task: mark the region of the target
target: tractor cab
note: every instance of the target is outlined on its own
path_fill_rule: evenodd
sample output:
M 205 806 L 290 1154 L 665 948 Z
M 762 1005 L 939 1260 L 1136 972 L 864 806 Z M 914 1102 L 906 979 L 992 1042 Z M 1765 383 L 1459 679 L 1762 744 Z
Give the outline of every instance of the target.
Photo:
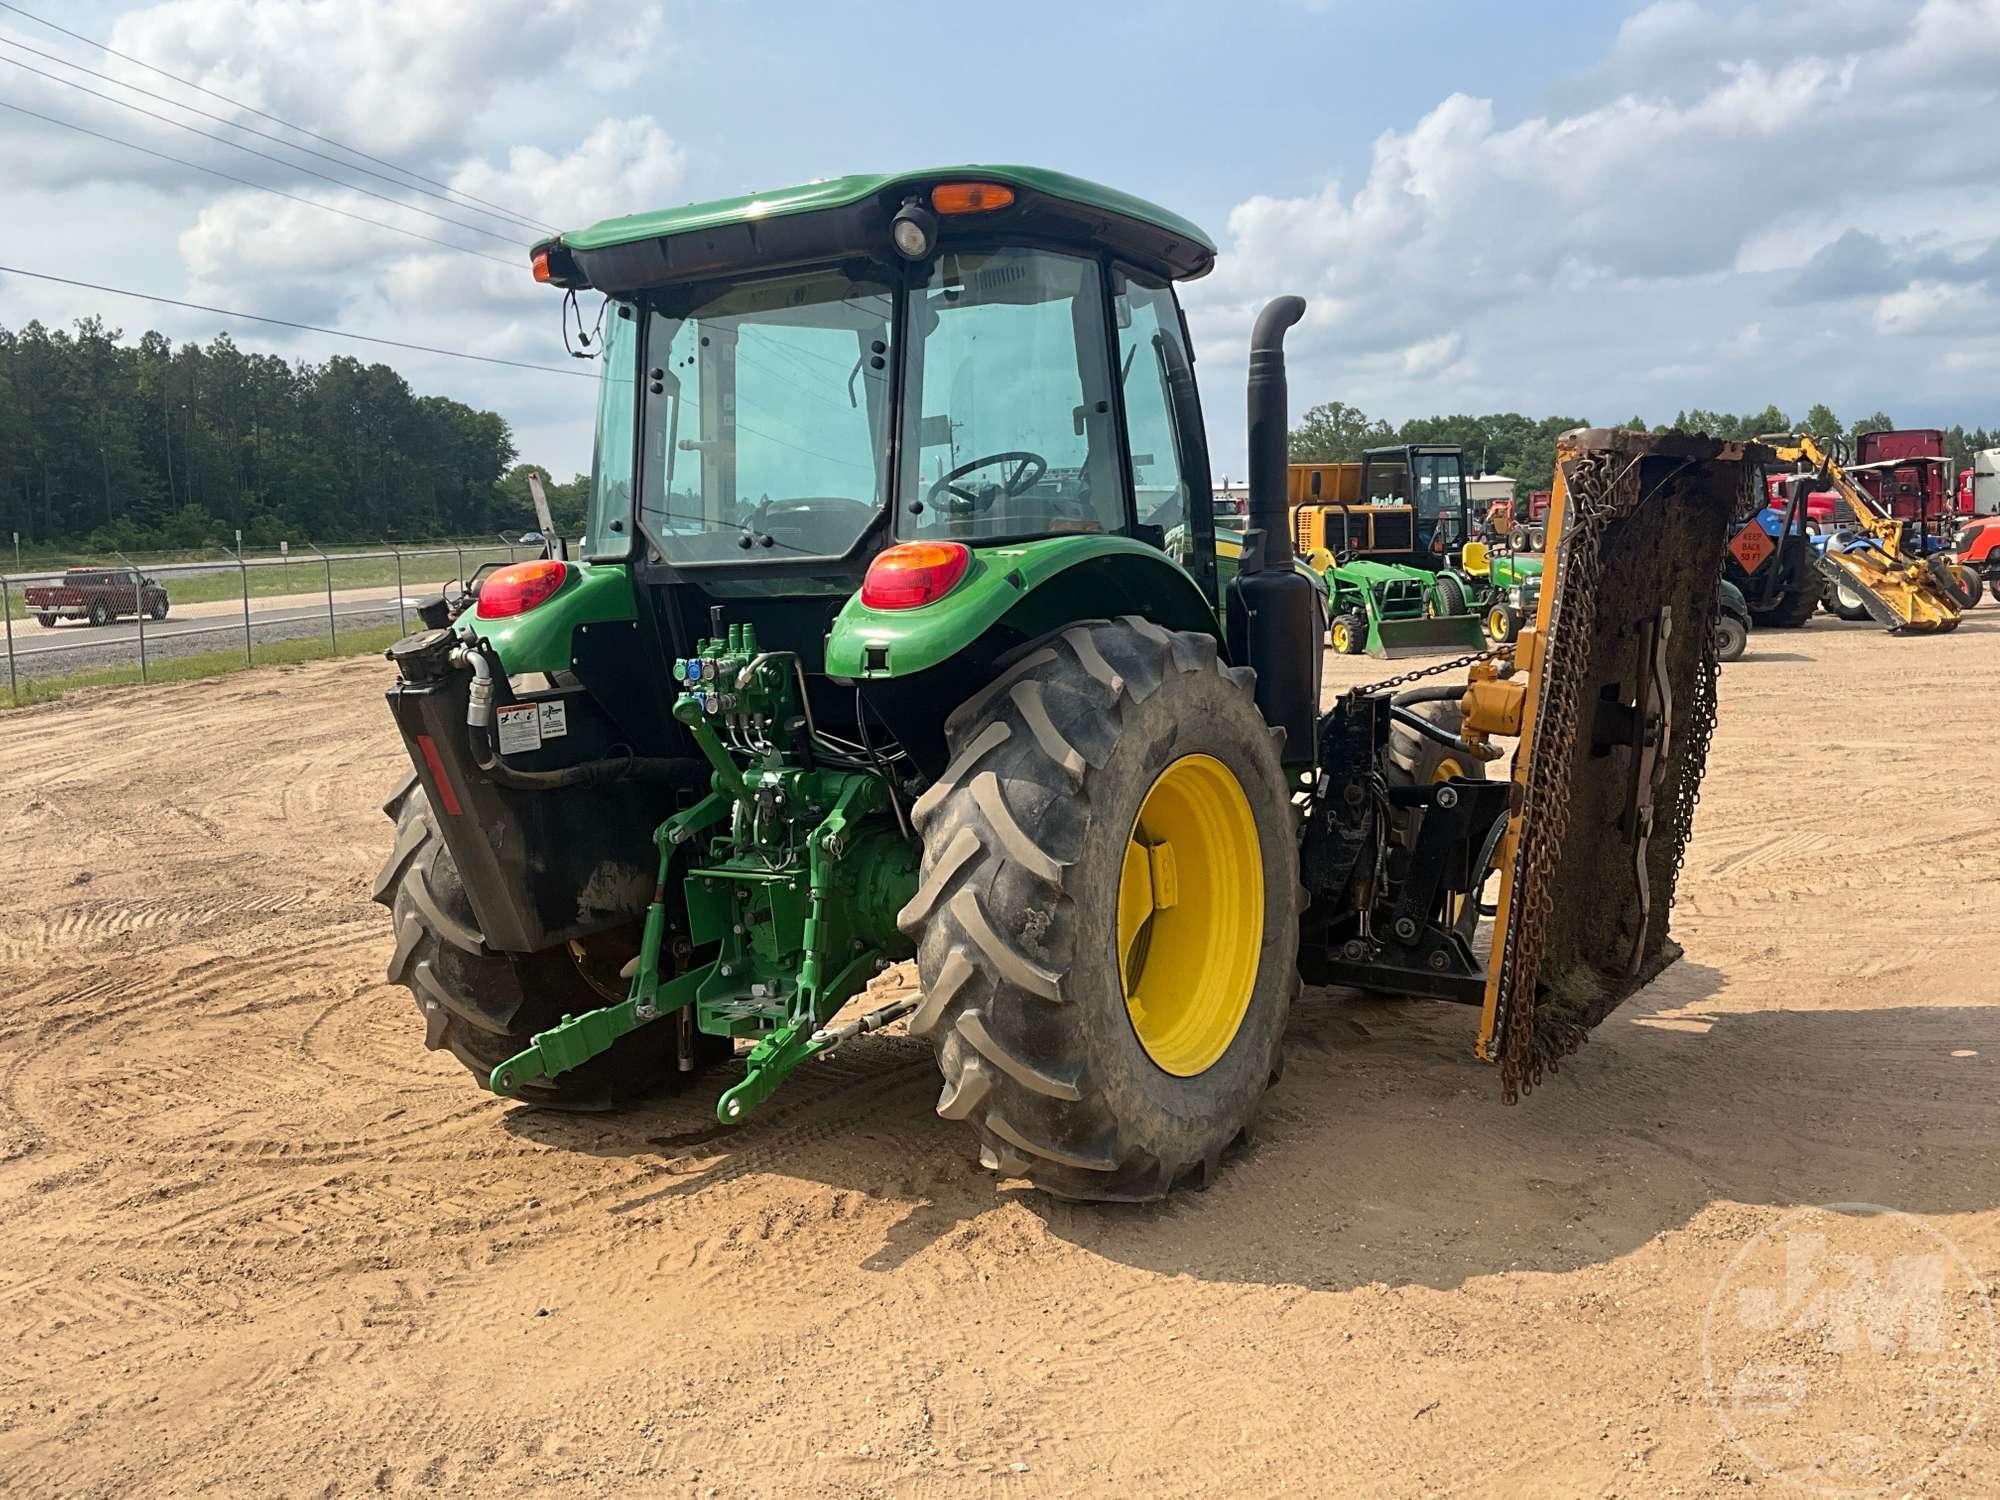
M 1322 549 L 1334 557 L 1362 558 L 1435 570 L 1456 561 L 1458 550 L 1473 537 L 1461 450 L 1455 445 L 1402 444 L 1366 450 L 1359 462 L 1292 464 L 1288 489 L 1297 549 L 1303 556 Z
M 1440 650 L 1475 649 L 1482 644 L 1481 610 L 1495 585 L 1489 571 L 1466 569 L 1462 553 L 1473 534 L 1461 452 L 1455 445 L 1404 444 L 1367 450 L 1359 462 L 1290 465 L 1288 488 L 1294 548 L 1328 589 L 1330 639 L 1336 652 L 1394 656 Z
M 1470 505 L 1467 496 L 1461 450 L 1455 445 L 1403 445 L 1366 450 L 1362 459 L 1362 493 L 1368 506 L 1408 506 L 1414 511 L 1413 562 L 1422 565 L 1425 558 L 1442 567 L 1472 535 Z

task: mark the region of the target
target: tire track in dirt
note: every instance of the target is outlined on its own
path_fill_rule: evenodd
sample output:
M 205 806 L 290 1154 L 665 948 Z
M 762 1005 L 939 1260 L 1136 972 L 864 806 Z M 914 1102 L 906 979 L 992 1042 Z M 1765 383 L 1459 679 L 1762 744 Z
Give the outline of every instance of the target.
M 279 1493 L 309 1474 L 345 1489 L 669 1493 L 1268 1493 L 1340 1483 L 1384 1492 L 1740 1493 L 1742 1468 L 1699 1396 L 1699 1314 L 1729 1257 L 1793 1203 L 1862 1197 L 1939 1217 L 1980 1265 L 1999 1265 L 1999 948 L 1977 920 L 1995 816 L 1973 792 L 1938 778 L 2000 737 L 2000 712 L 1974 701 L 1939 723 L 1921 705 L 2000 666 L 2000 633 L 1967 628 L 1934 651 L 1861 630 L 1762 637 L 1723 676 L 1724 709 L 1675 926 L 1689 953 L 1515 1110 L 1497 1105 L 1493 1074 L 1469 1060 L 1471 1012 L 1313 991 L 1294 1012 L 1287 1069 L 1255 1144 L 1209 1192 L 1130 1212 L 1063 1206 L 978 1174 L 955 1127 L 936 1118 L 929 1049 L 896 1034 L 865 1038 L 802 1073 L 743 1128 L 714 1123 L 715 1075 L 688 1094 L 610 1117 L 551 1117 L 481 1096 L 451 1059 L 424 1052 L 415 1009 L 381 980 L 391 938 L 365 890 L 388 833 L 378 809 L 401 757 L 380 702 L 381 664 L 344 663 L 94 699 L 0 723 L 0 775 L 28 789 L 0 826 L 11 882 L 0 932 L 0 1332 L 16 1355 L 0 1373 L 0 1472 L 24 1494 Z M 1957 1460 L 1966 1492 L 2000 1490 L 2000 1455 L 1975 1444 Z M 1882 701 L 1857 714 L 1854 680 L 1883 683 Z M 1785 768 L 1772 768 L 1771 723 L 1787 726 Z M 1758 661 L 1774 640 L 1806 661 Z M 1867 913 L 1867 946 L 1842 938 Z

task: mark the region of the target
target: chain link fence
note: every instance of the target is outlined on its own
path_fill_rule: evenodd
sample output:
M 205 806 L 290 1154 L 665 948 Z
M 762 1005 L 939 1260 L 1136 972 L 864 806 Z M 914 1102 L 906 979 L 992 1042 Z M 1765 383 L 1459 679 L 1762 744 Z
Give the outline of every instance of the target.
M 540 556 L 539 544 L 495 539 L 417 542 L 330 551 L 312 543 L 260 557 L 221 549 L 188 560 L 140 563 L 116 552 L 101 561 L 0 574 L 0 622 L 4 622 L 8 702 L 17 706 L 70 685 L 204 674 L 260 663 L 334 654 L 368 636 L 406 633 L 414 625 L 416 605 L 451 581 L 470 579 L 480 568 Z

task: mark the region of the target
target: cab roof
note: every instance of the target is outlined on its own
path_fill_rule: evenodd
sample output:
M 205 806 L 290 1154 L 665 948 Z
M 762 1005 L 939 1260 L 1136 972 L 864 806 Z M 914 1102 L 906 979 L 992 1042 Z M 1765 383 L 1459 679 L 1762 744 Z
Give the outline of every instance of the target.
M 614 293 L 858 253 L 893 258 L 889 237 L 893 215 L 909 200 L 927 201 L 930 188 L 949 182 L 994 183 L 1014 189 L 1014 201 L 1006 208 L 942 219 L 941 243 L 961 234 L 1006 234 L 1091 244 L 1169 279 L 1191 279 L 1212 269 L 1217 247 L 1198 226 L 1178 214 L 1127 193 L 1063 173 L 1026 166 L 970 165 L 891 174 L 857 174 L 771 191 L 607 219 L 536 244 L 533 255 L 546 256 L 551 283 Z

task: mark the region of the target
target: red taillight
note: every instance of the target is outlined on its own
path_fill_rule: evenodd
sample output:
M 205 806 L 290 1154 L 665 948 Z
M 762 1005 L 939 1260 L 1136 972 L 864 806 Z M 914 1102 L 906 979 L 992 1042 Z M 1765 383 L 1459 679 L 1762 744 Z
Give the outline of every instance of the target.
M 564 562 L 552 560 L 536 560 L 509 565 L 494 571 L 480 585 L 475 614 L 483 619 L 500 619 L 519 615 L 537 606 L 555 594 L 565 583 L 568 570 Z
M 931 603 L 950 591 L 963 577 L 970 563 L 970 551 L 964 544 L 953 542 L 913 542 L 896 545 L 878 554 L 869 567 L 861 589 L 861 603 L 871 608 L 886 610 L 912 609 Z

